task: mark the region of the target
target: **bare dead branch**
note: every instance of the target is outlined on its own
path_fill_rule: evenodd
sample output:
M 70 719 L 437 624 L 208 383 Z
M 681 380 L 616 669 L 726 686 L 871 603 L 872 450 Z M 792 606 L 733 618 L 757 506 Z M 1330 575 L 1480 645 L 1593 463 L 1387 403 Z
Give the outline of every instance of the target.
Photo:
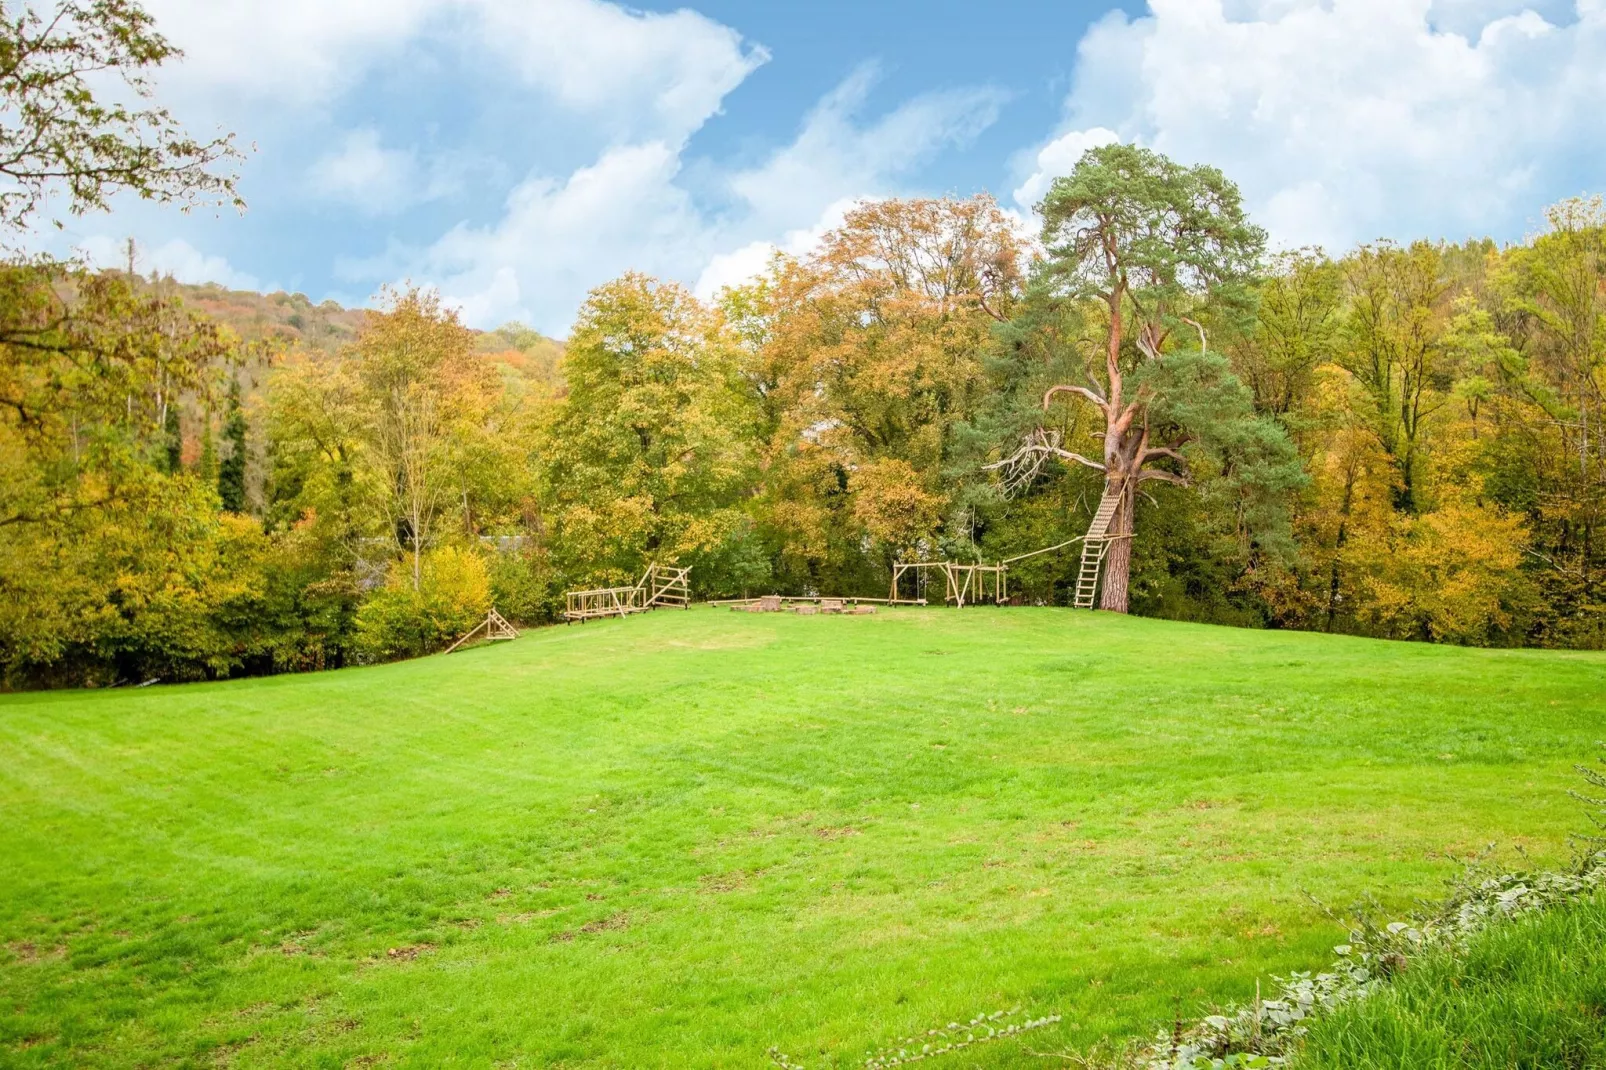
M 1201 352 L 1207 352 L 1208 348 L 1206 331 L 1200 323 L 1185 317 L 1181 317 L 1183 322 L 1195 328 L 1199 332 L 1201 343 Z
M 1054 449 L 1052 454 L 1063 459 L 1074 461 L 1090 468 L 1100 471 L 1106 471 L 1106 465 L 1092 460 L 1080 454 L 1062 449 Z
M 1086 398 L 1101 407 L 1107 405 L 1106 399 L 1090 388 L 1075 385 L 1064 384 L 1052 387 L 1046 392 L 1043 401 L 1043 408 L 1047 409 L 1055 395 L 1062 392 L 1073 393 Z
M 1031 432 L 1018 450 L 1010 456 L 994 464 L 983 466 L 984 471 L 1000 472 L 1000 487 L 1006 497 L 1014 497 L 1032 484 L 1049 458 L 1054 457 L 1082 464 L 1103 472 L 1106 467 L 1080 454 L 1060 447 L 1061 437 L 1058 431 L 1039 427 Z
M 1007 317 L 996 311 L 988 305 L 985 292 L 978 295 L 978 303 L 983 312 L 998 322 L 1003 323 L 1007 322 Z

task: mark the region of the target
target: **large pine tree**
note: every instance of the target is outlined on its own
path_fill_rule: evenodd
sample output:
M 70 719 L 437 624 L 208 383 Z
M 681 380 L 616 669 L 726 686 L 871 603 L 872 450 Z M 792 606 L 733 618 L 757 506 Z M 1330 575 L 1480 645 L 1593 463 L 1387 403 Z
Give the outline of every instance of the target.
M 1185 447 L 1238 455 L 1218 467 L 1258 484 L 1287 486 L 1298 481 L 1298 460 L 1280 427 L 1255 415 L 1250 397 L 1220 355 L 1209 353 L 1200 319 L 1228 319 L 1252 311 L 1250 292 L 1264 249 L 1265 233 L 1247 221 L 1237 187 L 1213 167 L 1185 167 L 1140 146 L 1115 144 L 1088 151 L 1068 176 L 1056 179 L 1041 207 L 1045 250 L 1019 317 L 1026 328 L 1059 305 L 1073 306 L 1098 334 L 1095 357 L 1084 361 L 1083 382 L 1054 385 L 1043 398 L 1044 408 L 1061 394 L 1085 399 L 1102 415 L 1102 456 L 1097 459 L 1061 447 L 1057 436 L 1039 430 L 1011 461 L 1032 455 L 1054 455 L 1104 473 L 1105 493 L 1118 495 L 1099 608 L 1126 613 L 1136 508 L 1143 484 L 1152 481 L 1188 485 L 1192 478 Z M 1247 482 L 1239 489 L 1251 497 L 1263 497 Z

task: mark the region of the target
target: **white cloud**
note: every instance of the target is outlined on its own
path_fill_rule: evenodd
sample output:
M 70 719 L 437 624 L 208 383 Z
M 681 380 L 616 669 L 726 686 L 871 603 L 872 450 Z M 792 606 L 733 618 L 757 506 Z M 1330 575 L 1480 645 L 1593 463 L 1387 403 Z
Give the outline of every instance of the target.
M 699 206 L 680 183 L 681 146 L 661 140 L 616 146 L 565 179 L 533 175 L 510 194 L 503 217 L 491 227 L 457 226 L 414 261 L 412 274 L 439 281 L 444 294 L 463 309 L 467 322 L 487 326 L 517 317 L 551 334 L 564 332 L 588 289 L 629 269 L 693 283 L 702 291 L 744 277 L 741 272 L 768 257 L 768 243 L 778 237 L 795 251 L 850 201 L 893 192 L 899 178 L 945 145 L 968 140 L 993 120 L 1001 98 L 988 90 L 950 92 L 917 98 L 870 122 L 859 117 L 873 72 L 864 70 L 827 96 L 808 116 L 797 138 L 755 167 L 725 176 L 717 184 L 730 202 L 715 209 Z
M 148 0 L 162 32 L 186 52 L 184 61 L 163 74 L 164 95 L 177 94 L 187 106 L 212 112 L 239 100 L 310 106 L 325 102 L 361 79 L 377 65 L 401 57 L 408 46 L 424 42 L 453 45 L 474 57 L 495 56 L 526 86 L 539 90 L 568 110 L 598 119 L 622 132 L 677 138 L 689 134 L 716 112 L 724 96 L 769 57 L 763 47 L 745 45 L 739 33 L 689 9 L 663 14 L 636 11 L 602 0 L 256 0 Z
M 347 203 L 367 213 L 376 214 L 393 211 L 419 199 L 416 153 L 382 147 L 379 131 L 369 128 L 348 132 L 339 149 L 323 156 L 312 165 L 309 176 L 316 192 L 325 197 Z
M 621 130 L 672 139 L 688 135 L 715 113 L 724 97 L 770 57 L 762 46 L 744 47 L 740 33 L 686 8 L 667 14 L 634 11 L 598 0 L 463 0 L 475 14 L 487 45 L 502 54 L 528 83 L 546 89 L 564 106 L 579 113 L 610 116 Z
M 1524 11 L 1533 11 L 1553 23 L 1559 24 L 1571 16 L 1574 10 L 1572 0 L 1433 0 L 1429 14 L 1433 27 L 1475 38 L 1483 26 L 1498 18 L 1520 14 Z
M 324 198 L 351 206 L 366 215 L 383 215 L 455 192 L 461 185 L 460 178 L 445 159 L 436 159 L 427 166 L 421 165 L 416 150 L 385 148 L 378 131 L 370 127 L 347 132 L 338 149 L 326 154 L 313 163 L 308 174 L 313 191 Z
M 594 164 L 560 182 L 546 177 L 533 178 L 514 188 L 501 221 L 489 228 L 458 226 L 444 236 L 422 257 L 422 274 L 438 280 L 445 294 L 462 308 L 469 323 L 488 325 L 518 316 L 549 330 L 561 315 L 572 315 L 587 289 L 629 268 L 666 275 L 681 257 L 697 255 L 706 242 L 688 195 L 672 183 L 680 165 L 676 150 L 660 141 L 610 150 Z
M 256 98 L 295 104 L 308 104 L 325 99 L 363 75 L 374 60 L 399 48 L 416 35 L 427 19 L 455 4 L 456 0 L 279 0 L 270 3 L 236 0 L 146 0 L 163 34 L 186 52 L 183 62 L 163 71 L 164 98 L 175 92 L 191 104 L 206 102 L 218 96 Z
M 1579 0 L 1572 19 L 1555 21 L 1501 0 L 1150 0 L 1150 15 L 1130 21 L 1116 12 L 1095 25 L 1080 43 L 1077 82 L 1067 103 L 1067 138 L 1087 137 L 1100 125 L 1187 162 L 1215 163 L 1242 185 L 1251 208 L 1284 244 L 1315 242 L 1337 247 L 1381 236 L 1519 236 L 1549 200 L 1606 184 L 1598 151 L 1606 120 L 1606 2 Z M 1022 188 L 1028 192 L 1049 179 L 1035 174 Z
M 861 67 L 818 103 L 805 120 L 797 139 L 757 167 L 731 176 L 730 188 L 772 235 L 786 228 L 813 223 L 827 206 L 844 195 L 876 193 L 889 177 L 910 172 L 944 146 L 966 143 L 995 121 L 1004 99 L 1000 91 L 984 88 L 945 91 L 915 97 L 874 122 L 863 123 L 859 117 L 878 74 L 873 66 Z
M 171 277 L 180 282 L 193 284 L 216 283 L 231 289 L 259 290 L 262 284 L 255 276 L 235 270 L 224 257 L 204 253 L 184 240 L 175 238 L 153 248 L 136 245 L 134 267 L 137 272 L 146 276 L 158 275 Z M 96 234 L 85 238 L 72 250 L 95 268 L 126 268 L 128 263 L 127 239 L 116 239 L 104 234 Z
M 1051 140 L 1035 153 L 1034 170 L 1014 191 L 1013 198 L 1022 210 L 1030 213 L 1047 193 L 1054 178 L 1067 174 L 1087 151 L 1121 140 L 1118 134 L 1101 126 L 1086 130 L 1072 130 Z

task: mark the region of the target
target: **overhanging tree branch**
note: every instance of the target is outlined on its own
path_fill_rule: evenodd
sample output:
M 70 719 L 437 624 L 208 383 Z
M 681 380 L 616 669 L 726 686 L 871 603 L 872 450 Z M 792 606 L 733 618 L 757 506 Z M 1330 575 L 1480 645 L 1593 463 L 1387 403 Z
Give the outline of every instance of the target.
M 105 209 L 115 193 L 131 192 L 143 199 L 191 207 L 206 204 L 243 206 L 230 165 L 242 157 L 230 133 L 208 141 L 189 137 L 167 110 L 157 107 L 130 107 L 96 97 L 111 74 L 135 98 L 146 101 L 151 93 L 147 72 L 182 54 L 154 30 L 153 20 L 136 0 L 63 0 L 46 22 L 31 3 L 13 17 L 0 16 L 0 174 L 9 181 L 0 198 L 0 230 L 25 231 L 58 191 L 66 195 L 65 211 L 74 216 Z
M 1105 398 L 1090 388 L 1069 384 L 1052 386 L 1045 394 L 1043 400 L 1043 407 L 1046 411 L 1056 394 L 1063 392 L 1076 394 L 1085 398 L 1102 408 L 1107 404 Z

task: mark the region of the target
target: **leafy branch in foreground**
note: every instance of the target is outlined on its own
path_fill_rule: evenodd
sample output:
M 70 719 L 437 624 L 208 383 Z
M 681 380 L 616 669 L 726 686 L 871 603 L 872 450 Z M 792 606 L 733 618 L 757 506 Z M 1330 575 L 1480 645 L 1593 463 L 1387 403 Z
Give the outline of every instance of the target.
M 230 134 L 205 142 L 189 136 L 165 108 L 139 106 L 152 95 L 147 72 L 183 54 L 156 31 L 152 17 L 134 0 L 71 0 L 48 7 L 45 15 L 31 0 L 0 2 L 0 229 L 22 232 L 57 190 L 65 189 L 71 215 L 107 209 L 110 197 L 123 190 L 158 203 L 243 205 L 235 174 L 217 168 L 242 158 Z M 120 79 L 129 102 L 115 100 L 90 88 Z

